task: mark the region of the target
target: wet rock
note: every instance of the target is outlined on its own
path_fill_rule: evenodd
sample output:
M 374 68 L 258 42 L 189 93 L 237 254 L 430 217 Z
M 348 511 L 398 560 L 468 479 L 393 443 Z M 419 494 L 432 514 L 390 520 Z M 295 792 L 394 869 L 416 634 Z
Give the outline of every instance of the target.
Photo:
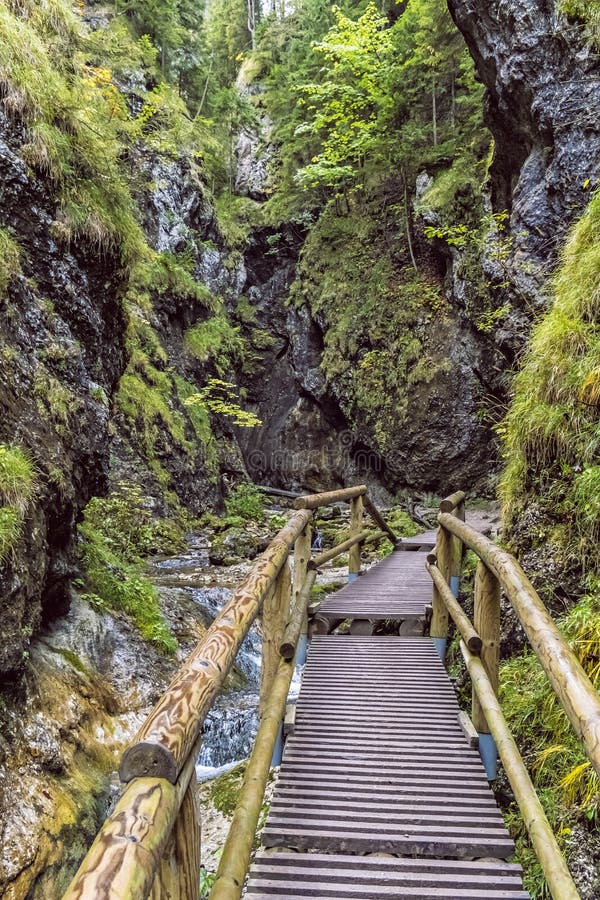
M 554 5 L 541 0 L 476 5 L 469 0 L 450 0 L 449 8 L 468 45 L 481 78 L 487 88 L 487 122 L 495 138 L 495 153 L 492 169 L 492 196 L 495 211 L 509 210 L 512 247 L 507 262 L 511 285 L 509 292 L 511 305 L 525 312 L 530 321 L 533 309 L 546 303 L 545 281 L 572 221 L 579 216 L 589 201 L 589 185 L 597 183 L 600 173 L 600 87 L 597 58 L 578 25 L 557 14 Z M 493 261 L 487 258 L 486 267 L 492 278 Z M 516 338 L 521 345 L 527 330 Z
M 1 299 L 0 336 L 4 349 L 0 378 L 0 441 L 28 449 L 38 472 L 38 489 L 26 512 L 24 535 L 0 570 L 0 617 L 3 627 L 3 641 L 0 650 L 0 677 L 23 667 L 30 640 L 42 621 L 62 614 L 68 608 L 68 585 L 76 566 L 74 549 L 75 521 L 91 496 L 106 491 L 109 463 L 109 402 L 124 366 L 124 318 L 118 302 L 119 264 L 109 253 L 100 254 L 82 241 L 65 246 L 52 237 L 57 205 L 46 183 L 25 164 L 19 153 L 25 137 L 21 127 L 0 112 L 0 227 L 9 226 L 20 248 L 22 275 L 12 281 L 6 298 Z

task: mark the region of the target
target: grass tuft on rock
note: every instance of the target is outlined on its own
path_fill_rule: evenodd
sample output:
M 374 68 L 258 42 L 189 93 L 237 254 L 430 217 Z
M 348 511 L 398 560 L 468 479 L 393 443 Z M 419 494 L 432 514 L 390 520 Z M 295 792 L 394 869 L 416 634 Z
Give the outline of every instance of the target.
M 183 542 L 183 526 L 179 530 L 179 542 L 176 527 L 165 528 L 163 523 L 153 523 L 141 491 L 137 486 L 123 484 L 109 498 L 93 498 L 84 512 L 84 520 L 80 527 L 81 542 L 80 555 L 85 569 L 88 598 L 100 608 L 123 611 L 129 616 L 143 638 L 170 655 L 176 651 L 177 643 L 167 626 L 160 610 L 156 588 L 145 576 L 142 557 L 151 552 L 181 549 Z M 170 539 L 170 546 L 165 546 L 165 538 Z
M 0 227 L 0 299 L 5 296 L 9 285 L 13 278 L 20 273 L 20 249 L 18 245 L 6 229 Z

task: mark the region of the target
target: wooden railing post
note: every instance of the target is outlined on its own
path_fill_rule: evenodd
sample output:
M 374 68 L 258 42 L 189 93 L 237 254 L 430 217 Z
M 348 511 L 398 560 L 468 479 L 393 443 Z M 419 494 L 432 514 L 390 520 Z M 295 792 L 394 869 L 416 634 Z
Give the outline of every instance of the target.
M 152 889 L 149 895 L 149 900 L 198 900 L 199 894 L 201 859 L 201 816 L 197 793 L 196 777 L 192 775 L 170 837 L 157 870 Z
M 270 693 L 274 677 L 279 664 L 280 658 L 279 650 L 290 613 L 291 579 L 289 561 L 285 561 L 273 587 L 265 599 L 262 608 L 262 651 L 259 702 L 259 715 L 262 716 Z
M 480 560 L 477 566 L 475 577 L 474 606 L 474 627 L 482 642 L 480 658 L 494 692 L 498 692 L 500 635 L 500 582 L 484 563 Z M 480 752 L 489 781 L 496 778 L 497 750 L 477 694 L 473 687 L 472 696 L 472 721 L 480 736 Z
M 445 658 L 448 629 L 448 610 L 439 589 L 434 585 L 432 604 L 432 616 L 430 630 L 430 634 L 434 641 L 437 651 L 441 658 Z M 450 581 L 450 573 L 452 550 L 451 534 L 441 525 L 438 529 L 436 544 L 436 558 L 437 568 L 447 585 Z
M 456 599 L 459 592 L 460 573 L 462 567 L 463 547 L 462 542 L 441 524 L 438 529 L 436 545 L 436 554 L 437 568 Z M 432 606 L 432 615 L 430 633 L 440 657 L 445 658 L 448 631 L 448 609 L 440 592 L 434 583 Z M 440 504 L 440 513 L 449 513 L 463 521 L 465 517 L 465 492 L 459 491 L 442 500 Z
M 357 496 L 350 501 L 350 538 L 358 536 L 362 532 L 363 509 L 363 500 L 362 496 Z M 362 542 L 358 541 L 349 551 L 349 581 L 353 581 L 357 579 L 361 570 L 361 558 Z
M 311 555 L 312 529 L 308 524 L 296 541 L 294 547 L 293 601 L 294 608 L 299 601 L 300 594 L 306 579 Z M 306 612 L 303 619 L 296 657 L 297 664 L 302 665 L 306 662 L 308 638 L 308 617 Z

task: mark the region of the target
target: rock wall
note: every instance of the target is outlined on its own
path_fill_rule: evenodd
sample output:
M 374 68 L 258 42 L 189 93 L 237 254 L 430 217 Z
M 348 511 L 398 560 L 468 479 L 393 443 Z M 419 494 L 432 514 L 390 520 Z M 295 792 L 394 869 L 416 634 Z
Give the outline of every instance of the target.
M 12 280 L 1 304 L 0 442 L 26 447 L 36 467 L 37 491 L 25 514 L 24 536 L 0 569 L 0 618 L 3 636 L 0 652 L 0 678 L 19 668 L 30 637 L 43 619 L 52 619 L 67 609 L 69 580 L 77 573 L 74 560 L 75 520 L 91 496 L 105 492 L 108 483 L 110 402 L 124 364 L 124 321 L 117 297 L 120 281 L 118 260 L 87 245 L 68 246 L 53 237 L 56 205 L 47 183 L 35 175 L 19 155 L 24 133 L 0 112 L 0 226 L 8 225 L 21 251 L 21 274 Z
M 600 177 L 600 85 L 597 53 L 587 44 L 581 23 L 571 22 L 557 12 L 558 4 L 553 0 L 477 3 L 470 0 L 447 0 L 452 16 L 465 38 L 487 92 L 486 120 L 496 142 L 491 173 L 492 200 L 496 211 L 509 210 L 512 246 L 506 268 L 511 280 L 505 291 L 514 313 L 503 342 L 514 350 L 523 346 L 532 318 L 545 305 L 547 281 L 569 228 L 589 202 L 590 192 Z M 489 258 L 485 263 L 488 276 L 498 279 L 498 269 Z

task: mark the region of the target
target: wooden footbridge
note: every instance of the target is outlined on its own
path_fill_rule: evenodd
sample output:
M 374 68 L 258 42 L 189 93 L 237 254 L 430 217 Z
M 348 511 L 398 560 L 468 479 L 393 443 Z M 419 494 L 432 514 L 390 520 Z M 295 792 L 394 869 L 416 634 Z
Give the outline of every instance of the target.
M 456 493 L 441 503 L 438 531 L 400 542 L 367 496 L 364 486 L 296 499 L 297 510 L 257 562 L 178 673 L 124 755 L 119 772 L 126 788 L 88 853 L 64 898 L 90 900 L 197 900 L 199 892 L 201 824 L 194 773 L 203 721 L 254 618 L 262 611 L 263 647 L 259 729 L 210 900 L 286 898 L 452 898 L 489 900 L 527 898 L 511 840 L 489 786 L 499 753 L 554 900 L 576 900 L 579 896 L 497 701 L 501 588 L 510 601 L 596 771 L 600 772 L 600 699 L 517 562 L 464 522 L 464 494 Z M 286 714 L 287 741 L 259 848 L 253 847 L 273 754 L 281 730 L 296 654 L 304 633 L 312 638 L 294 715 Z M 311 559 L 310 524 L 315 508 L 340 501 L 351 503 L 351 535 L 347 541 Z M 461 649 L 474 686 L 471 716 L 460 710 L 443 662 L 449 618 L 462 637 Z M 316 608 L 309 599 L 320 566 L 349 551 L 349 583 Z M 394 545 L 392 554 L 361 575 L 361 547 L 374 536 L 362 524 L 366 511 Z M 479 555 L 472 624 L 456 598 L 465 547 Z

